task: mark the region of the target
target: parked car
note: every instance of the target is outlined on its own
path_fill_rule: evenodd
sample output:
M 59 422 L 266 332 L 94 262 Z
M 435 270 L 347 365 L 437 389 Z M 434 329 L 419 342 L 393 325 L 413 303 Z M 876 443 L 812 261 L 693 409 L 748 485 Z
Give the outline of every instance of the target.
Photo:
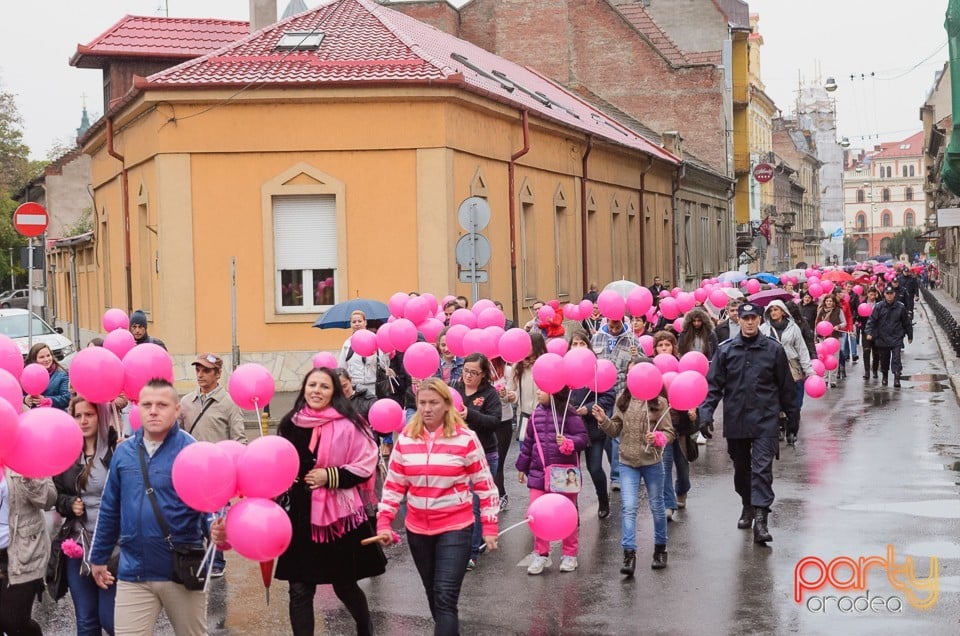
M 29 352 L 28 335 L 28 312 L 24 309 L 0 309 L 0 333 L 12 339 L 17 345 L 22 355 L 26 357 Z M 33 322 L 33 343 L 44 342 L 49 346 L 55 358 L 61 360 L 74 351 L 73 343 L 63 335 L 61 328 L 52 328 L 36 314 L 31 314 Z
M 29 302 L 29 289 L 18 289 L 4 293 L 0 298 L 0 308 L 4 309 L 15 308 L 26 309 Z

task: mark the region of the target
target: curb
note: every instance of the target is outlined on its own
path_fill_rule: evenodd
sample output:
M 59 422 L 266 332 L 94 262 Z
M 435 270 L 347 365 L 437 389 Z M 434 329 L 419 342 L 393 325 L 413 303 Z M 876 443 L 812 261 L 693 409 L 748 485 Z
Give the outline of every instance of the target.
M 927 304 L 921 295 L 919 303 L 922 307 L 926 318 L 932 330 L 937 347 L 945 366 L 945 370 L 955 394 L 956 399 L 960 402 L 960 369 L 958 369 L 954 359 L 948 359 L 947 352 L 952 352 L 952 349 L 944 346 L 945 337 L 939 324 L 931 314 Z

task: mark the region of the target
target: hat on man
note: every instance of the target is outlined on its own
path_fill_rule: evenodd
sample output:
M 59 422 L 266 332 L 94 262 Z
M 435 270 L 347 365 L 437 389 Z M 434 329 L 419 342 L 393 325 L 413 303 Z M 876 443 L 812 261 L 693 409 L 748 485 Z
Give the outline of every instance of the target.
M 896 294 L 897 290 L 893 288 L 894 287 L 887 285 L 889 286 L 885 287 L 884 292 L 886 294 Z
M 145 312 L 139 309 L 131 313 L 129 321 L 130 326 L 141 326 L 145 328 L 147 327 L 147 318 Z
M 198 358 L 192 363 L 193 367 L 198 365 L 210 369 L 214 369 L 221 370 L 223 365 L 223 360 L 218 356 L 212 353 L 206 353 L 198 356 Z
M 742 319 L 746 317 L 753 316 L 760 317 L 762 314 L 762 308 L 759 306 L 752 303 L 745 303 L 740 305 L 738 313 L 740 318 Z

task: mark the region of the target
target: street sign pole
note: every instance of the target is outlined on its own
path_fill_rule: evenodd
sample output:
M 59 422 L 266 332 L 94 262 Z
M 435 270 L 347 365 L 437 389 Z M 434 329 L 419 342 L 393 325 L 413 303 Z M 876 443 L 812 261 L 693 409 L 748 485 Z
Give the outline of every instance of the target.
M 27 322 L 28 350 L 33 346 L 33 281 L 32 277 L 34 265 L 34 238 L 43 235 L 47 228 L 49 220 L 48 214 L 45 208 L 36 202 L 27 202 L 22 204 L 14 211 L 13 218 L 14 229 L 23 236 L 29 238 L 28 251 L 28 281 Z
M 30 237 L 28 247 L 28 259 L 27 312 L 27 317 L 28 327 L 27 331 L 28 341 L 28 352 L 32 349 L 33 343 L 32 339 L 33 335 L 32 306 L 33 288 L 32 284 L 34 247 L 34 239 Z
M 478 257 L 476 235 L 473 236 L 472 245 L 471 272 L 472 281 L 471 289 L 472 301 L 471 306 L 475 305 L 479 298 L 479 285 L 476 274 Z

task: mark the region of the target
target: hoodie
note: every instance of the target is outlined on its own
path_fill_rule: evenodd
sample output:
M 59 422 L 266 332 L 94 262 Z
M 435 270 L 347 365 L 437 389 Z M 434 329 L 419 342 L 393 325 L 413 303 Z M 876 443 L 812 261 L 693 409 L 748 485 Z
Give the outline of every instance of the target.
M 808 377 L 814 374 L 811 364 L 809 351 L 804 340 L 801 329 L 793 320 L 785 304 L 780 300 L 773 300 L 767 306 L 764 312 L 764 322 L 760 327 L 761 333 L 778 341 L 783 348 L 793 371 L 798 365 L 804 376 Z M 783 319 L 787 324 L 781 332 L 773 327 L 769 312 L 772 307 L 778 307 L 784 314 Z

